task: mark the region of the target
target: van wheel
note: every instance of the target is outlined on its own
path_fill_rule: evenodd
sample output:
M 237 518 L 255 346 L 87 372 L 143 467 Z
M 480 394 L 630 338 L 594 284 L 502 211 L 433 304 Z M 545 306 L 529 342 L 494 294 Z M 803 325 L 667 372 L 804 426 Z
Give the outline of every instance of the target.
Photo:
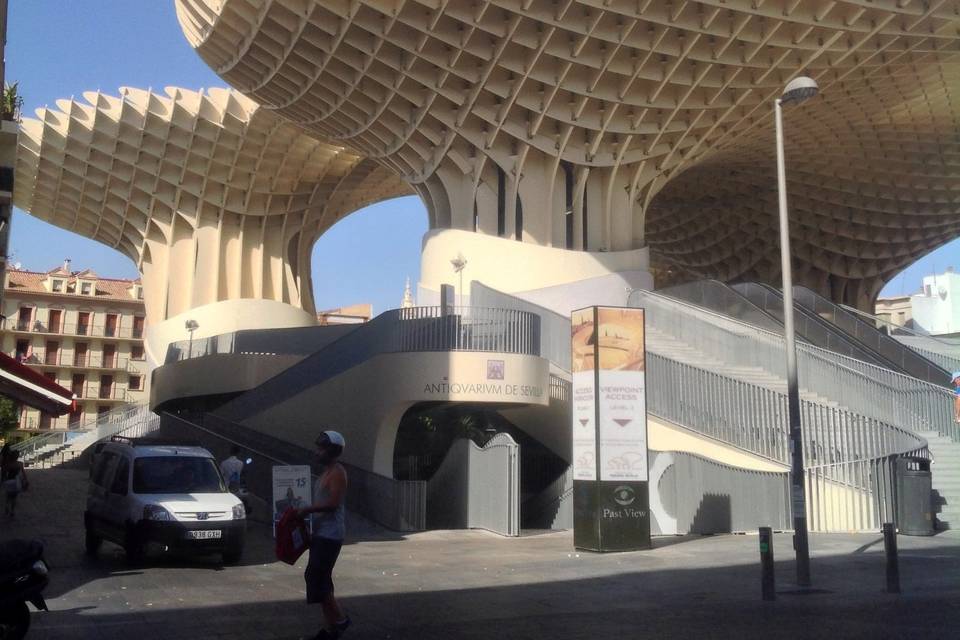
M 93 533 L 88 529 L 85 530 L 85 543 L 86 553 L 91 556 L 96 556 L 102 544 L 103 539 Z

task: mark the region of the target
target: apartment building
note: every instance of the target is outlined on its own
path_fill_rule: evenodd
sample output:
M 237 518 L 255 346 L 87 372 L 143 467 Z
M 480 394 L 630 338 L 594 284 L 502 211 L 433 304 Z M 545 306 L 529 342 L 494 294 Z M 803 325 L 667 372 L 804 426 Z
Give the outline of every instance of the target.
M 148 376 L 143 341 L 145 315 L 141 280 L 102 278 L 90 270 L 72 271 L 67 260 L 64 265 L 44 273 L 7 268 L 4 279 L 2 348 L 5 353 L 34 368 L 50 379 L 72 391 L 77 400 L 75 409 L 65 417 L 53 418 L 34 409 L 24 408 L 21 415 L 21 430 L 64 429 L 77 426 L 126 403 L 146 401 Z

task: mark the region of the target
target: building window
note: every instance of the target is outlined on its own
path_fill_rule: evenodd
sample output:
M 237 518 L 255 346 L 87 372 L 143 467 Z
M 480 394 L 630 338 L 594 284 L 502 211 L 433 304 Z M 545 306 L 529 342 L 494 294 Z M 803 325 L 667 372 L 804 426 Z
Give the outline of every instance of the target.
M 128 388 L 131 390 L 141 390 L 142 381 L 142 377 L 138 375 L 129 375 L 129 381 Z
M 139 300 L 143 300 L 143 290 L 142 286 L 137 286 L 136 289 L 136 298 Z
M 24 362 L 28 357 L 30 350 L 30 340 L 16 340 L 15 355 L 15 359 L 19 362 Z
M 89 282 L 81 282 L 81 295 L 90 295 L 92 288 L 92 284 Z
M 63 291 L 63 287 L 64 281 L 60 279 L 54 279 L 52 282 L 52 291 L 58 293 Z
M 144 360 L 144 347 L 141 345 L 133 345 L 131 348 L 131 352 L 130 356 L 132 360 Z
M 138 339 L 143 337 L 144 327 L 144 316 L 134 316 L 133 323 L 132 337 Z

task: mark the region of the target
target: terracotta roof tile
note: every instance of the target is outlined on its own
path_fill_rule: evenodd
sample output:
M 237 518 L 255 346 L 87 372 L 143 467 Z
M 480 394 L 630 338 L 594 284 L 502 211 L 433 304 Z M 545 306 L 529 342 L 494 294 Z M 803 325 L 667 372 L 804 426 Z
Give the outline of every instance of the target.
M 141 279 L 117 279 L 98 277 L 90 269 L 79 272 L 74 272 L 66 281 L 75 283 L 80 275 L 93 281 L 96 289 L 95 300 L 121 300 L 131 302 L 136 302 L 129 290 L 132 286 L 141 284 Z M 47 273 L 8 269 L 8 277 L 6 290 L 13 293 L 33 292 L 57 295 L 56 293 L 48 291 L 44 285 L 44 281 L 58 270 L 54 269 Z M 89 298 L 75 293 L 64 293 L 59 295 L 74 297 Z

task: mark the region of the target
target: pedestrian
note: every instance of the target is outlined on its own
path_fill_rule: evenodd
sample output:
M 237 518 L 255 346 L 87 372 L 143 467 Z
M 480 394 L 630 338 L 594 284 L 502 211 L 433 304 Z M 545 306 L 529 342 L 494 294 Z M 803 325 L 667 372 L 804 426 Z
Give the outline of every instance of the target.
M 338 638 L 351 625 L 351 620 L 342 610 L 335 597 L 332 572 L 339 555 L 345 534 L 345 497 L 347 485 L 347 474 L 345 469 L 338 461 L 345 445 L 344 437 L 336 431 L 324 430 L 316 440 L 317 451 L 316 457 L 323 469 L 313 485 L 313 504 L 298 510 L 300 517 L 310 517 L 312 524 L 308 563 L 304 574 L 308 604 L 322 604 L 323 624 L 312 640 L 330 640 Z
M 220 467 L 221 474 L 227 484 L 229 490 L 234 490 L 240 483 L 242 472 L 244 468 L 244 462 L 238 458 L 241 452 L 240 446 L 235 445 L 231 447 L 231 456 L 221 462 Z
M 954 389 L 954 416 L 956 422 L 960 423 L 960 371 L 954 371 L 952 374 L 951 383 Z
M 0 468 L 0 482 L 6 497 L 4 514 L 11 518 L 15 517 L 16 502 L 20 492 L 28 488 L 28 482 L 23 464 L 19 460 L 19 451 L 10 450 Z

